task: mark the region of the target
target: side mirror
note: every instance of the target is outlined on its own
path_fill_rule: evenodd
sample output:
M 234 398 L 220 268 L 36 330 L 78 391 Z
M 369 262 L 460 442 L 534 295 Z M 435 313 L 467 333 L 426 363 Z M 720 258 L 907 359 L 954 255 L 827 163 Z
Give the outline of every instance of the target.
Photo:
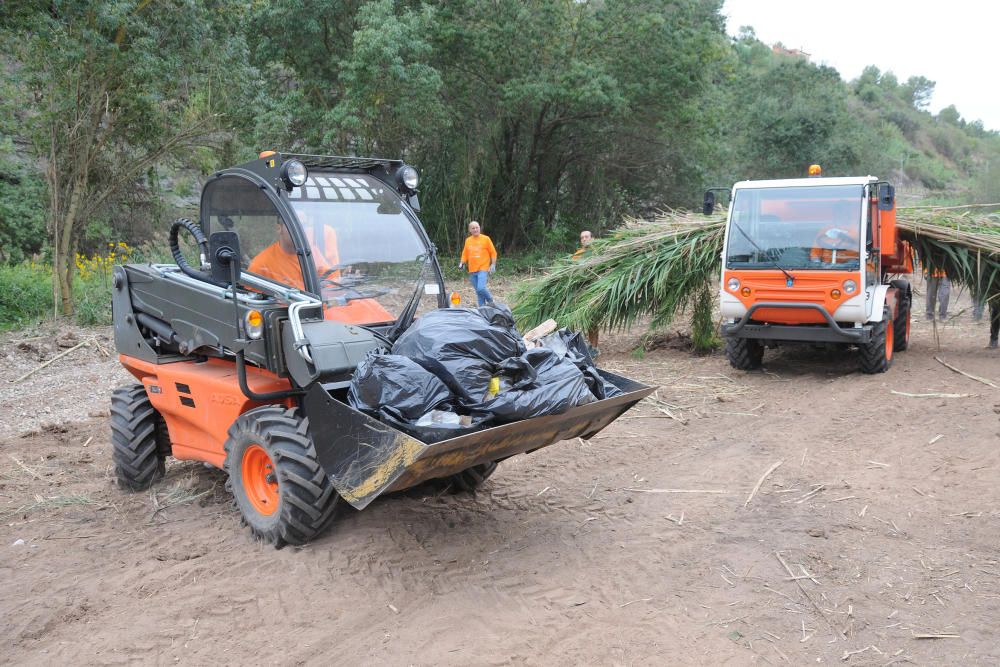
M 703 214 L 707 216 L 713 213 L 716 201 L 716 197 L 713 191 L 709 190 L 704 193 L 703 208 Z
M 881 211 L 890 211 L 895 209 L 895 187 L 888 183 L 883 183 L 879 185 L 878 198 L 878 209 Z
M 209 240 L 209 258 L 213 280 L 223 284 L 232 284 L 234 280 L 234 269 L 237 283 L 241 274 L 241 257 L 239 235 L 233 231 L 218 231 L 211 234 Z

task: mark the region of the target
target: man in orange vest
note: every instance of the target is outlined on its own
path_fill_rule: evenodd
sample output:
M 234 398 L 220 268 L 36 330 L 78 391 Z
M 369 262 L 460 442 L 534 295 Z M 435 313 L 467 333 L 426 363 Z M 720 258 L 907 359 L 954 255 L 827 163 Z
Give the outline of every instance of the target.
M 298 255 L 286 225 L 279 221 L 276 225 L 277 240 L 255 256 L 248 267 L 248 271 L 282 284 L 304 290 L 304 282 Z M 337 244 L 335 231 L 327 227 L 324 232 L 327 247 L 321 250 L 313 246 L 313 257 L 317 271 L 322 276 L 338 263 Z
M 592 233 L 588 230 L 585 230 L 580 233 L 580 247 L 574 253 L 571 258 L 572 261 L 577 261 L 584 257 L 590 249 L 593 239 Z M 597 349 L 599 341 L 599 328 L 595 326 L 590 328 L 587 332 L 588 341 L 591 347 Z
M 574 253 L 571 258 L 574 262 L 575 261 L 583 257 L 586 252 L 588 251 L 593 239 L 592 234 L 589 230 L 585 230 L 580 233 L 580 246 Z
M 471 283 L 476 293 L 478 305 L 482 306 L 493 302 L 493 298 L 487 287 L 488 275 L 496 270 L 497 252 L 490 238 L 481 233 L 480 224 L 476 221 L 471 221 L 468 227 L 469 235 L 465 242 L 459 266 L 461 269 L 467 265 Z
M 826 264 L 837 264 L 858 261 L 860 256 L 859 249 L 859 239 L 856 233 L 835 224 L 821 230 L 810 252 L 810 259 L 814 262 L 820 262 Z

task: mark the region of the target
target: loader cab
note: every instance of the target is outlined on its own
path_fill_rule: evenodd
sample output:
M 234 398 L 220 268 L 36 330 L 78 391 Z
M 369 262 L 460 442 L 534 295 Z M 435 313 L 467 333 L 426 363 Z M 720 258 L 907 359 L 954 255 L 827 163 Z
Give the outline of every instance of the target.
M 214 174 L 204 186 L 201 203 L 201 225 L 207 234 L 224 229 L 238 233 L 243 271 L 319 297 L 324 303 L 324 319 L 353 324 L 391 327 L 400 319 L 430 309 L 446 306 L 443 278 L 433 248 L 416 214 L 415 170 L 399 161 L 295 155 L 272 153 L 252 162 Z M 408 187 L 400 171 L 413 176 Z

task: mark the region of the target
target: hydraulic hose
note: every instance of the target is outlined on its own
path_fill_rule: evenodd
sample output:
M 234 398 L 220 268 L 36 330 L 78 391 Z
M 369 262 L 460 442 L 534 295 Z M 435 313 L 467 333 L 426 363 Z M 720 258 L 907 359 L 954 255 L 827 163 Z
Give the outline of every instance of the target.
M 209 244 L 199 224 L 187 218 L 179 218 L 173 222 L 170 229 L 168 241 L 173 259 L 182 272 L 195 279 L 222 287 L 228 286 L 216 280 L 209 274 L 191 267 L 181 251 L 179 243 L 179 233 L 182 229 L 191 234 L 198 245 L 203 257 L 209 258 Z

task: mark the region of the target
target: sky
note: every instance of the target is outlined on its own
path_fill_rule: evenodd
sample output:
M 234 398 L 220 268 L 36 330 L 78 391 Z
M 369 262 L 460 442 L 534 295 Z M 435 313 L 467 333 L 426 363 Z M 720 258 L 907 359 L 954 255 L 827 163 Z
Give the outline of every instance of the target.
M 922 75 L 937 83 L 929 109 L 933 113 L 953 103 L 965 120 L 982 120 L 987 129 L 1000 130 L 1000 32 L 1000 3 L 990 1 L 952 0 L 946 3 L 926 3 L 898 0 L 869 1 L 847 0 L 810 2 L 801 0 L 725 0 L 722 13 L 727 17 L 727 32 L 735 36 L 743 25 L 753 26 L 758 39 L 768 44 L 781 41 L 787 48 L 799 48 L 809 54 L 812 62 L 832 66 L 848 81 L 857 77 L 867 65 L 876 65 L 881 71 L 891 70 L 901 82 L 914 75 Z

